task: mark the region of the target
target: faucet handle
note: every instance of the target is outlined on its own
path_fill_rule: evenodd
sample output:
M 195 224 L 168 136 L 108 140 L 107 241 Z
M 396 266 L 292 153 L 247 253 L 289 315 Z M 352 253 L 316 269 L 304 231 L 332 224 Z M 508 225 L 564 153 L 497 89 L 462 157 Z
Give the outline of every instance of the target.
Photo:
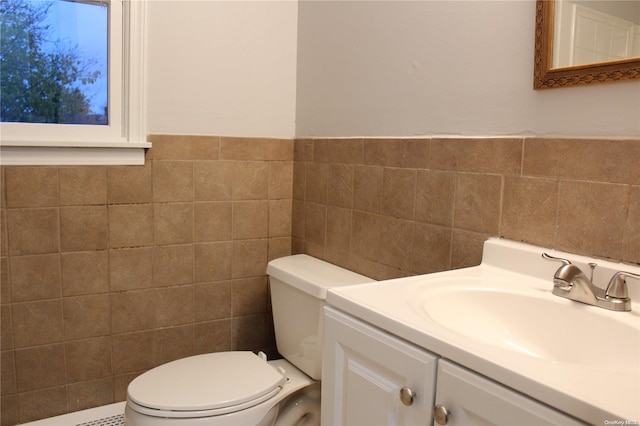
M 544 252 L 542 254 L 542 258 L 553 261 L 559 261 L 563 263 L 563 265 L 570 265 L 571 263 L 569 260 L 562 258 L 552 256 Z
M 619 271 L 614 274 L 609 283 L 605 292 L 605 296 L 614 298 L 623 299 L 628 298 L 628 295 L 626 282 L 626 278 L 632 278 L 640 280 L 640 275 L 634 273 Z

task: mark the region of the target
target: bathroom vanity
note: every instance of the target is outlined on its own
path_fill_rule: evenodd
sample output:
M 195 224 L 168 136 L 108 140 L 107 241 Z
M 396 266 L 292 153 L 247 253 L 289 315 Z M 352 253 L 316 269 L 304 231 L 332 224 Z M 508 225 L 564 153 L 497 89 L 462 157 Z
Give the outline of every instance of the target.
M 554 274 L 559 265 L 542 259 L 540 254 L 546 249 L 492 238 L 486 242 L 481 266 L 330 290 L 327 299 L 323 360 L 322 421 L 324 425 L 350 425 L 373 424 L 423 425 L 516 424 L 522 425 L 635 424 L 640 420 L 640 327 L 638 282 L 629 281 L 629 294 L 633 301 L 630 312 L 614 312 L 552 295 Z M 620 270 L 638 273 L 640 268 L 546 250 L 554 256 L 565 258 L 588 272 L 588 263 L 597 262 L 592 281 L 602 287 Z

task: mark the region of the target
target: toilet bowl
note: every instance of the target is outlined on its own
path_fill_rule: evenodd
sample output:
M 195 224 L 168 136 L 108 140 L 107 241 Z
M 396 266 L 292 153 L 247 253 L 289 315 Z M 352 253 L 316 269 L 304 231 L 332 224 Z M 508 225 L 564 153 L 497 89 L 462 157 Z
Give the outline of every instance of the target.
M 322 323 L 322 308 L 325 303 L 327 289 L 337 286 L 360 284 L 374 280 L 306 255 L 294 255 L 270 261 L 268 267 L 277 350 L 285 358 L 268 361 L 264 354 L 247 351 L 221 352 L 191 356 L 158 366 L 135 378 L 128 386 L 125 413 L 125 426 L 157 426 L 166 425 L 183 426 L 254 425 L 265 426 L 320 425 L 320 398 Z

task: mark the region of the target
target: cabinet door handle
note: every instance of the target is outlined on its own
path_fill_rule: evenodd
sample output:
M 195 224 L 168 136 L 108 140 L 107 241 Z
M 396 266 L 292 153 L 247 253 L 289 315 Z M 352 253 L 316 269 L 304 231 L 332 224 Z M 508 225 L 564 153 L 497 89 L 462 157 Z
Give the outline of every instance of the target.
M 446 425 L 448 421 L 448 417 L 450 413 L 450 411 L 445 407 L 441 405 L 436 405 L 433 410 L 433 416 L 436 423 L 440 425 Z
M 415 392 L 413 392 L 410 388 L 406 387 L 404 387 L 400 389 L 400 399 L 402 403 L 406 406 L 411 406 L 413 403 L 416 396 Z

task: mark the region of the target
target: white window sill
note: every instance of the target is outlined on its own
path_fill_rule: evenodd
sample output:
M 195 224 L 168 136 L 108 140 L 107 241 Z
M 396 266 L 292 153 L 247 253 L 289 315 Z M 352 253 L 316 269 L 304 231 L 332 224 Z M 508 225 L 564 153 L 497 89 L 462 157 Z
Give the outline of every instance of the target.
M 147 142 L 65 142 L 43 143 L 30 141 L 10 142 L 3 141 L 0 145 L 0 165 L 6 166 L 15 165 L 144 165 L 145 157 L 145 149 L 152 147 L 151 143 Z

